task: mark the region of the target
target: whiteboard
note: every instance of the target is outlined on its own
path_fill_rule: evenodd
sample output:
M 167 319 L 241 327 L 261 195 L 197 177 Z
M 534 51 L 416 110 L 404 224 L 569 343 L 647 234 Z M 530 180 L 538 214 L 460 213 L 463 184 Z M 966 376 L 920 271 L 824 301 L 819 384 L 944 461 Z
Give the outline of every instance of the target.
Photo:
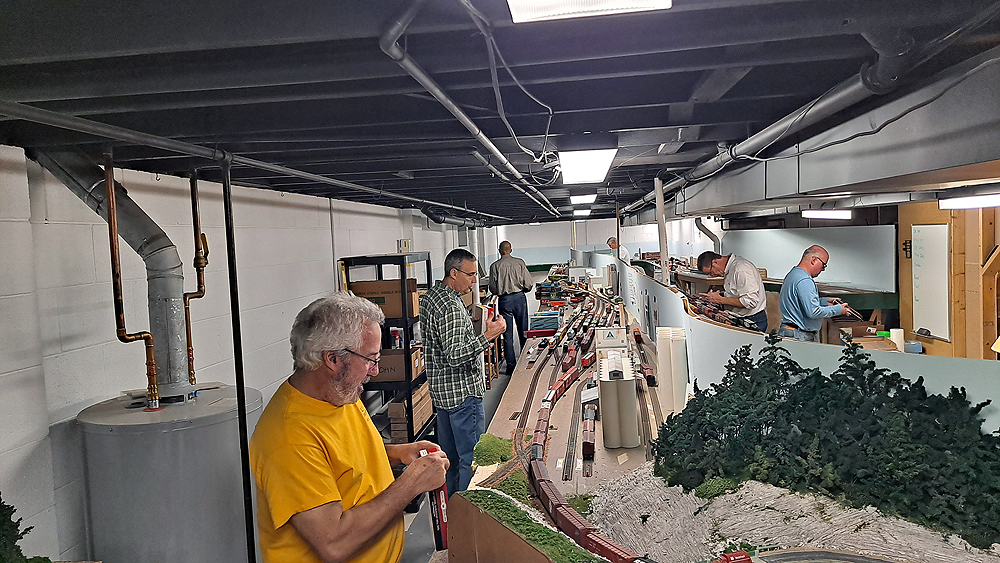
M 949 239 L 949 224 L 930 224 L 920 225 L 914 224 L 911 228 L 912 276 L 913 303 L 912 312 L 913 331 L 926 327 L 934 337 L 950 341 L 949 286 Z

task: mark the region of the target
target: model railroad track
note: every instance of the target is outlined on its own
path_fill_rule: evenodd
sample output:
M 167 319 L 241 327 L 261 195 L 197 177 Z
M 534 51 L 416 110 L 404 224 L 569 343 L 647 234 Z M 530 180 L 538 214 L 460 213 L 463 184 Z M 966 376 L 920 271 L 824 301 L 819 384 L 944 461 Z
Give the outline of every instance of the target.
M 651 443 L 651 431 L 649 415 L 649 410 L 647 406 L 646 399 L 647 391 L 646 382 L 643 377 L 636 378 L 640 417 L 640 422 L 642 430 L 642 442 L 645 452 L 646 461 L 650 461 L 653 459 Z
M 653 410 L 655 425 L 657 432 L 662 425 L 664 420 L 657 393 L 654 391 L 650 390 L 649 393 Z M 641 361 L 644 363 L 648 363 L 648 356 L 646 355 L 644 342 L 637 342 L 637 348 L 639 352 Z M 661 376 L 664 374 L 657 374 L 657 380 L 659 383 Z
M 577 389 L 575 395 L 573 410 L 567 441 L 566 451 L 563 462 L 563 466 L 562 481 L 568 481 L 572 479 L 575 466 L 575 456 L 580 423 L 582 416 L 582 401 L 581 397 L 582 391 L 585 387 L 583 375 L 581 372 L 581 377 L 577 384 Z
M 516 456 L 503 464 L 491 475 L 478 484 L 484 487 L 491 487 L 502 481 L 517 469 L 522 468 L 527 471 L 529 460 L 523 442 L 524 432 L 531 409 L 532 403 L 540 375 L 548 361 L 553 354 L 553 349 L 549 348 L 544 355 L 536 360 L 534 373 L 518 418 L 518 423 L 513 436 L 513 446 Z M 555 364 L 557 368 L 560 364 L 560 360 L 557 356 Z

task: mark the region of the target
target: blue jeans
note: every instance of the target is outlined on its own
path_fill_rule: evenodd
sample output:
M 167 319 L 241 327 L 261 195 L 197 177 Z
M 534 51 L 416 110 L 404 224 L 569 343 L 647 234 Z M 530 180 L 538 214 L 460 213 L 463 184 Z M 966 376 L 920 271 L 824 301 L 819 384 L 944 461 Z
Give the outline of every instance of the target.
M 778 335 L 783 337 L 792 338 L 800 341 L 815 342 L 819 342 L 818 332 L 811 332 L 788 328 L 783 324 L 778 330 Z
M 767 320 L 766 310 L 762 310 L 755 314 L 744 318 L 748 319 L 755 324 L 760 332 L 766 333 L 767 329 L 768 319 Z
M 449 459 L 450 465 L 446 478 L 446 483 L 449 495 L 467 489 L 472 477 L 473 450 L 480 437 L 485 431 L 485 415 L 482 397 L 469 396 L 457 407 L 450 409 L 437 409 L 437 427 L 438 443 Z
M 504 318 L 507 324 L 506 330 L 504 334 L 503 345 L 504 358 L 506 362 L 506 374 L 510 375 L 514 370 L 518 358 L 516 354 L 513 339 L 515 324 L 518 332 L 519 342 L 522 350 L 526 339 L 525 332 L 527 328 L 527 302 L 524 292 L 500 296 L 498 302 L 498 311 Z

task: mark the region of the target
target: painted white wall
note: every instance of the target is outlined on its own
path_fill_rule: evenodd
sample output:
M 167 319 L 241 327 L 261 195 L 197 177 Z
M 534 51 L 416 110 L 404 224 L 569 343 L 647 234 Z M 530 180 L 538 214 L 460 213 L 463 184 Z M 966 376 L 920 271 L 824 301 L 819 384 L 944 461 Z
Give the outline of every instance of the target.
M 21 149 L 0 146 L 0 493 L 34 529 L 21 543 L 26 553 L 64 560 L 88 560 L 82 438 L 75 414 L 86 407 L 130 389 L 145 388 L 144 352 L 141 344 L 120 344 L 115 336 L 107 224 L 42 167 L 26 159 Z M 262 391 L 266 402 L 291 371 L 288 335 L 295 314 L 310 301 L 337 288 L 334 260 L 341 257 L 395 251 L 397 238 L 413 238 L 415 251 L 430 251 L 437 270 L 456 242 L 455 228 L 431 224 L 405 210 L 234 186 L 233 199 L 246 383 Z M 224 224 L 220 185 L 201 181 L 202 228 L 208 238 L 210 254 L 206 275 L 207 297 L 191 302 L 198 382 L 219 381 L 235 385 Z M 118 169 L 115 178 L 126 187 L 131 198 L 169 235 L 184 263 L 185 289 L 194 290 L 193 247 L 188 180 Z M 148 328 L 145 269 L 137 254 L 122 244 L 123 291 L 127 326 L 132 331 Z
M 614 262 L 623 274 L 619 278 L 619 293 L 626 307 L 639 321 L 641 327 L 648 332 L 650 325 L 682 327 L 686 330 L 686 343 L 691 390 L 695 379 L 702 390 L 721 382 L 725 374 L 725 367 L 731 356 L 739 347 L 748 344 L 752 345 L 754 354 L 759 353 L 765 340 L 762 334 L 719 325 L 699 317 L 692 317 L 683 310 L 683 294 L 629 268 L 613 257 L 594 253 L 585 253 L 585 262 L 598 269 Z M 890 369 L 913 381 L 922 376 L 928 392 L 947 395 L 952 387 L 965 388 L 969 402 L 974 404 L 990 399 L 994 402 L 981 411 L 983 432 L 995 432 L 1000 424 L 1000 407 L 996 400 L 1000 395 L 1000 388 L 995 361 L 945 357 L 871 350 L 867 352 L 878 366 Z M 781 345 L 787 349 L 793 359 L 806 368 L 818 367 L 828 376 L 838 367 L 842 346 L 795 341 L 783 338 Z M 661 380 L 661 391 L 669 389 Z
M 804 250 L 814 244 L 821 244 L 830 254 L 829 266 L 817 279 L 822 282 L 834 285 L 889 292 L 896 292 L 896 225 L 869 225 L 859 226 L 731 231 L 724 240 L 724 253 L 735 253 L 750 260 L 759 268 L 765 268 L 770 278 L 783 278 L 799 261 Z M 865 251 L 857 252 L 862 245 Z
M 580 220 L 573 222 L 546 223 L 534 226 L 525 224 L 496 227 L 499 240 L 510 240 L 514 247 L 514 255 L 523 259 L 529 264 L 539 264 L 565 262 L 569 259 L 568 249 L 572 243 L 572 225 L 577 225 L 577 247 L 581 250 L 610 252 L 606 244 L 608 237 L 616 236 L 615 219 Z M 695 227 L 694 219 L 680 219 L 667 223 L 668 249 L 671 255 L 681 257 L 696 256 L 704 251 L 713 249 L 713 242 Z M 620 241 L 634 256 L 640 252 L 655 252 L 659 250 L 657 227 L 653 224 L 622 227 Z

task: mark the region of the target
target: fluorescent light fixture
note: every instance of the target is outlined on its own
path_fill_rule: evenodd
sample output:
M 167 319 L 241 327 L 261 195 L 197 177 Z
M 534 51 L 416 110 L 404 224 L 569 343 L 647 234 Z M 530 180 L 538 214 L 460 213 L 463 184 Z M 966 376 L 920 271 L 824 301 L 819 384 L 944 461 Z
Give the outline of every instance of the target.
M 588 216 L 590 215 L 592 210 L 590 209 L 578 209 L 573 211 L 575 217 L 576 216 Z
M 836 209 L 828 210 L 817 209 L 813 210 L 801 210 L 801 218 L 816 219 L 824 219 L 847 220 L 852 219 L 853 214 L 851 209 Z
M 987 195 L 983 195 L 943 199 L 939 200 L 938 204 L 940 210 L 963 209 L 970 209 L 992 207 L 996 207 L 1000 206 L 1000 194 L 991 194 Z
M 603 182 L 607 176 L 618 149 L 606 149 L 567 151 L 560 150 L 558 153 L 563 180 L 563 184 L 576 184 L 599 183 Z
M 532 226 L 539 226 L 542 224 L 539 222 L 530 222 L 529 225 Z
M 507 0 L 514 23 L 550 20 L 655 10 L 668 9 L 672 6 L 672 0 Z
M 596 200 L 598 194 L 592 194 L 590 195 L 582 195 L 570 196 L 571 203 L 575 205 L 580 204 L 593 204 Z

